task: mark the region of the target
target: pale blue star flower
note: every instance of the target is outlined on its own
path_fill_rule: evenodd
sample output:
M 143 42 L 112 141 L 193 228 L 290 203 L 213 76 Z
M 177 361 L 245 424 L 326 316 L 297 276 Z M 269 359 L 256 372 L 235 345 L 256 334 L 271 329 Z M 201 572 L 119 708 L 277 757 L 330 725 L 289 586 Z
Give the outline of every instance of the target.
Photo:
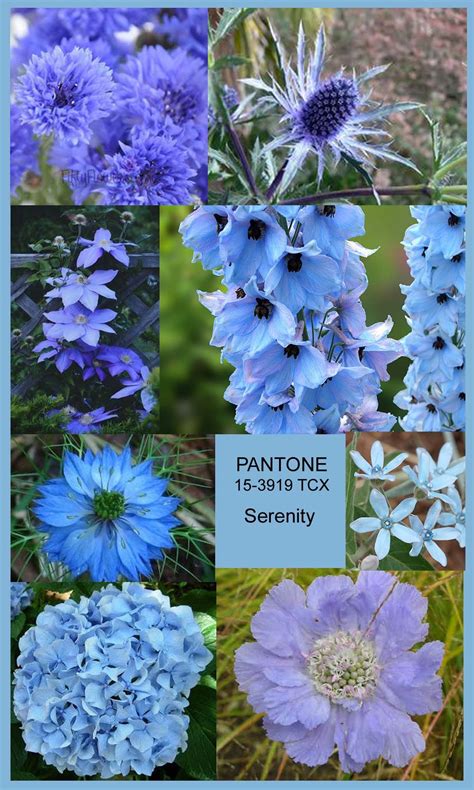
M 384 462 L 384 450 L 380 441 L 376 441 L 372 444 L 371 451 L 371 460 L 370 464 L 357 450 L 349 451 L 354 463 L 362 470 L 362 474 L 357 472 L 353 476 L 370 480 L 377 479 L 395 481 L 395 476 L 389 473 L 395 469 L 408 457 L 408 453 L 403 453 L 399 454 L 385 465 Z
M 457 489 L 453 486 L 448 489 L 448 495 L 451 500 L 449 504 L 452 513 L 445 512 L 440 514 L 438 521 L 442 526 L 455 528 L 456 534 L 456 538 L 461 548 L 465 547 L 465 539 L 466 524 L 465 509 Z
M 437 500 L 430 508 L 426 516 L 424 524 L 418 516 L 414 515 L 410 515 L 409 519 L 411 527 L 416 535 L 416 541 L 414 541 L 410 550 L 410 556 L 418 556 L 424 547 L 432 558 L 444 567 L 447 565 L 447 559 L 445 554 L 437 544 L 437 540 L 447 540 L 456 539 L 458 536 L 456 529 L 449 527 L 434 528 L 439 521 L 441 510 L 441 503 Z
M 386 498 L 378 489 L 372 489 L 370 496 L 370 503 L 377 517 L 361 517 L 350 523 L 350 527 L 357 533 L 373 532 L 378 531 L 374 549 L 379 560 L 384 558 L 389 554 L 392 535 L 406 543 L 413 543 L 417 538 L 416 533 L 401 522 L 403 519 L 413 512 L 417 502 L 415 498 L 406 499 L 401 502 L 391 511 Z
M 450 505 L 451 500 L 448 495 L 442 493 L 442 490 L 454 484 L 458 475 L 443 470 L 440 474 L 436 471 L 434 461 L 425 449 L 421 448 L 418 453 L 418 465 L 413 468 L 409 466 L 404 466 L 403 470 L 413 483 L 415 487 L 424 493 L 427 498 L 436 498 Z

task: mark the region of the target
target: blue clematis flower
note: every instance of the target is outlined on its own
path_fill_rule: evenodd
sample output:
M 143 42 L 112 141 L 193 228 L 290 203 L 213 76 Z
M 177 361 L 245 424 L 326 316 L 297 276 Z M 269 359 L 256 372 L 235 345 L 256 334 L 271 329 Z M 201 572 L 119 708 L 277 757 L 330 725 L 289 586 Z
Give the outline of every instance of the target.
M 413 512 L 417 502 L 416 498 L 411 498 L 404 500 L 391 511 L 386 498 L 378 489 L 372 489 L 370 496 L 370 503 L 377 517 L 363 517 L 351 522 L 350 526 L 356 533 L 377 532 L 377 536 L 374 548 L 376 554 L 379 559 L 386 557 L 390 550 L 391 536 L 394 536 L 406 543 L 412 543 L 416 541 L 416 534 L 408 527 L 402 523 L 403 519 Z
M 362 474 L 357 472 L 353 476 L 370 480 L 378 479 L 381 480 L 396 480 L 395 476 L 389 473 L 395 469 L 408 457 L 408 453 L 402 453 L 397 455 L 385 465 L 384 460 L 384 451 L 382 443 L 378 440 L 372 443 L 371 452 L 371 462 L 366 461 L 362 455 L 356 450 L 349 451 L 354 463 L 362 470 Z
M 64 426 L 67 431 L 72 434 L 89 433 L 97 432 L 101 430 L 101 423 L 110 419 L 117 418 L 117 412 L 106 411 L 104 407 L 99 408 L 88 412 L 76 412 L 71 420 Z
M 118 270 L 107 270 L 103 271 L 97 270 L 87 276 L 81 272 L 74 272 L 66 268 L 62 268 L 60 276 L 47 278 L 46 283 L 54 287 L 45 293 L 45 299 L 49 301 L 55 298 L 60 298 L 65 307 L 74 304 L 79 303 L 93 311 L 98 307 L 99 296 L 116 301 L 116 293 L 104 285 L 115 278 Z
M 101 332 L 111 333 L 115 334 L 115 330 L 106 323 L 116 318 L 117 312 L 109 309 L 90 310 L 77 304 L 73 304 L 63 309 L 43 313 L 49 322 L 42 325 L 45 336 L 48 340 L 71 341 L 80 339 L 89 346 L 97 346 Z
M 108 229 L 100 228 L 95 232 L 93 241 L 82 237 L 79 238 L 79 243 L 87 248 L 80 252 L 77 262 L 77 266 L 87 268 L 96 263 L 106 252 L 125 266 L 129 266 L 129 257 L 126 251 L 126 246 L 122 243 L 116 243 L 111 240 L 111 233 Z
M 409 518 L 411 528 L 418 538 L 414 541 L 410 550 L 410 556 L 418 556 L 424 548 L 432 558 L 444 567 L 447 565 L 447 559 L 445 554 L 437 544 L 437 540 L 450 540 L 458 537 L 457 531 L 451 527 L 434 528 L 439 521 L 441 512 L 441 503 L 437 500 L 430 508 L 423 523 L 419 517 L 411 514 Z

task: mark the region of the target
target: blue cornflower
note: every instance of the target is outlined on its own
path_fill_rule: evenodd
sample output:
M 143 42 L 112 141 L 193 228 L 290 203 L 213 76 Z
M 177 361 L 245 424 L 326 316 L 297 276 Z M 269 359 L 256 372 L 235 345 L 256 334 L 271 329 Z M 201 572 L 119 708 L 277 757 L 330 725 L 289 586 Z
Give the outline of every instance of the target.
M 314 239 L 322 254 L 328 255 L 333 258 L 342 259 L 346 248 L 346 241 L 354 237 L 365 235 L 365 216 L 362 208 L 357 206 L 335 205 L 327 205 L 322 207 L 318 206 L 309 206 L 301 208 L 296 218 L 302 223 L 303 240 L 305 244 Z
M 355 583 L 346 575 L 318 576 L 305 591 L 292 580 L 285 579 L 270 590 L 252 621 L 251 630 L 254 640 L 239 647 L 236 654 L 235 672 L 240 689 L 248 694 L 249 702 L 258 714 L 265 714 L 263 725 L 268 738 L 283 744 L 288 755 L 296 762 L 315 767 L 332 761 L 337 748 L 342 772 L 359 774 L 369 762 L 383 758 L 396 767 L 405 766 L 426 747 L 421 728 L 410 717 L 442 709 L 442 679 L 436 674 L 443 658 L 443 643 L 430 641 L 414 651 L 416 645 L 425 642 L 429 627 L 424 621 L 429 603 L 416 588 L 385 572 L 361 571 Z
M 455 537 L 458 542 L 460 547 L 464 549 L 466 540 L 465 534 L 466 528 L 466 515 L 462 500 L 455 486 L 451 486 L 447 491 L 450 501 L 447 505 L 451 508 L 451 513 L 445 512 L 441 513 L 438 519 L 438 523 L 446 527 L 453 527 L 456 533 Z
M 20 106 L 22 122 L 31 124 L 34 133 L 38 135 L 53 135 L 74 144 L 90 141 L 93 133 L 91 125 L 94 121 L 107 116 L 113 108 L 112 98 L 114 86 L 111 70 L 102 62 L 93 56 L 90 50 L 77 47 L 65 53 L 58 45 L 40 55 L 32 55 L 24 73 L 19 79 L 15 92 L 16 100 Z
M 166 9 L 162 9 L 158 26 L 159 33 L 166 35 L 167 39 L 174 44 L 188 48 L 191 53 L 199 57 L 207 64 L 208 58 L 208 19 L 207 8 L 174 8 L 170 14 Z
M 116 243 L 111 240 L 111 233 L 108 229 L 100 228 L 95 232 L 93 241 L 82 237 L 79 238 L 79 243 L 87 248 L 80 251 L 77 261 L 77 267 L 88 268 L 94 264 L 105 254 L 109 254 L 116 260 L 128 267 L 129 263 L 129 257 L 126 251 L 126 246 L 122 243 Z
M 378 440 L 372 443 L 371 452 L 371 462 L 366 461 L 362 455 L 357 451 L 350 451 L 350 454 L 355 464 L 362 470 L 362 474 L 357 472 L 353 476 L 370 480 L 395 480 L 395 476 L 389 473 L 395 469 L 408 457 L 408 453 L 402 453 L 397 455 L 385 465 L 384 460 L 384 451 L 382 443 Z
M 43 547 L 50 560 L 64 563 L 75 577 L 87 571 L 94 581 L 116 581 L 120 576 L 137 581 L 141 575 L 150 576 L 154 573 L 150 561 L 163 558 L 162 549 L 174 546 L 169 531 L 180 522 L 172 514 L 180 504 L 177 498 L 164 495 L 169 481 L 153 474 L 153 460 L 148 460 L 134 466 L 130 449 L 116 453 L 108 446 L 95 455 L 89 450 L 81 457 L 69 451 L 65 452 L 61 477 L 47 482 L 39 487 L 40 498 L 36 500 L 33 509 L 39 522 L 38 529 L 49 535 Z
M 228 220 L 219 235 L 219 243 L 223 259 L 224 282 L 228 285 L 245 286 L 249 279 L 258 272 L 260 280 L 264 278 L 277 260 L 282 256 L 287 245 L 287 237 L 285 232 L 265 206 L 239 206 L 236 210 L 228 214 Z
M 305 160 L 310 153 L 315 154 L 318 160 L 317 181 L 321 181 L 327 160 L 331 155 L 336 166 L 343 157 L 352 159 L 362 164 L 371 166 L 375 158 L 392 160 L 417 170 L 414 163 L 390 149 L 390 142 L 381 142 L 391 136 L 378 124 L 391 114 L 420 107 L 417 103 L 401 102 L 389 105 L 377 104 L 369 99 L 370 92 L 365 93 L 366 83 L 373 77 L 385 71 L 389 66 L 380 66 L 367 71 L 357 78 L 354 73 L 347 77 L 342 71 L 322 81 L 325 46 L 324 29 L 322 25 L 317 36 L 314 54 L 310 55 L 306 66 L 306 42 L 303 26 L 300 25 L 297 48 L 296 71 L 292 68 L 278 39 L 274 36 L 279 52 L 285 82 L 283 88 L 272 76 L 270 85 L 259 79 L 247 79 L 242 82 L 267 94 L 267 100 L 284 112 L 282 120 L 286 125 L 285 131 L 271 142 L 264 150 L 270 150 L 284 146 L 291 149 L 282 182 L 282 189 L 289 185 L 295 174 L 303 168 Z
M 437 540 L 450 540 L 458 537 L 458 533 L 454 528 L 448 527 L 434 528 L 439 521 L 441 512 L 441 503 L 437 500 L 429 509 L 423 523 L 419 517 L 411 514 L 409 518 L 411 528 L 415 533 L 417 538 L 414 542 L 410 551 L 410 556 L 418 556 L 424 548 L 432 558 L 444 567 L 447 565 L 447 559 L 445 554 L 437 544 Z
M 32 133 L 31 127 L 20 122 L 20 110 L 16 105 L 12 105 L 10 109 L 10 191 L 13 196 L 20 185 L 25 174 L 29 172 L 38 173 L 39 168 L 38 157 L 39 145 Z
M 48 340 L 61 340 L 72 341 L 80 339 L 90 346 L 97 346 L 100 338 L 100 332 L 115 333 L 115 330 L 106 323 L 112 320 L 118 315 L 115 311 L 107 309 L 91 310 L 78 304 L 73 304 L 63 309 L 44 313 L 45 318 L 52 323 L 43 323 L 43 329 L 45 336 Z
M 416 498 L 405 499 L 391 511 L 387 500 L 383 493 L 376 489 L 372 489 L 370 496 L 370 503 L 377 517 L 361 517 L 350 523 L 350 527 L 357 533 L 364 533 L 377 531 L 377 536 L 374 548 L 376 554 L 379 559 L 385 558 L 389 554 L 392 535 L 406 543 L 412 543 L 416 541 L 416 534 L 408 527 L 402 523 L 403 519 L 413 512 L 417 502 Z
M 11 619 L 12 620 L 19 615 L 22 610 L 29 606 L 33 598 L 34 594 L 33 590 L 28 587 L 27 583 L 21 582 L 10 582 L 10 597 Z
M 64 427 L 69 433 L 76 434 L 97 432 L 101 430 L 101 423 L 110 419 L 116 418 L 118 416 L 116 412 L 106 411 L 103 406 L 99 408 L 88 412 L 76 412 L 73 417 Z
M 314 240 L 301 247 L 287 246 L 283 254 L 269 271 L 265 278 L 265 293 L 274 293 L 275 298 L 286 305 L 295 314 L 304 307 L 323 312 L 329 296 L 337 292 L 341 280 L 338 265 L 334 260 L 326 255 L 322 255 Z
M 138 583 L 124 583 L 120 588 L 109 585 L 93 592 L 90 598 L 82 596 L 80 602 L 70 599 L 54 606 L 47 605 L 33 626 L 21 638 L 14 680 L 14 711 L 21 724 L 26 751 L 41 755 L 46 764 L 54 766 L 59 772 L 70 771 L 80 777 L 95 777 L 110 779 L 119 776 L 134 778 L 133 774 L 151 776 L 157 767 L 174 762 L 178 753 L 186 750 L 189 719 L 185 712 L 191 689 L 199 682 L 201 674 L 212 659 L 192 610 L 187 606 L 171 606 L 169 598 L 157 590 L 147 589 Z
M 65 307 L 74 304 L 81 304 L 94 312 L 98 304 L 99 296 L 113 300 L 117 299 L 115 293 L 104 285 L 115 278 L 118 270 L 98 270 L 88 275 L 62 268 L 59 276 L 47 278 L 46 283 L 54 287 L 49 291 L 45 292 L 45 299 L 48 301 L 55 298 L 60 298 Z

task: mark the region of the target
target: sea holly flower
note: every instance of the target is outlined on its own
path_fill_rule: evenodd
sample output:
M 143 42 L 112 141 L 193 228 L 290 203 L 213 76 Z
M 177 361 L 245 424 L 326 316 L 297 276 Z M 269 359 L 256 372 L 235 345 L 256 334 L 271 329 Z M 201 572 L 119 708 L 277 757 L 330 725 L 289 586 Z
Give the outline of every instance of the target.
M 465 521 L 465 510 L 460 496 L 455 486 L 451 486 L 447 491 L 450 501 L 448 504 L 452 513 L 444 512 L 439 515 L 438 523 L 445 527 L 453 527 L 456 533 L 455 537 L 461 548 L 465 548 L 465 532 L 466 528 Z
M 34 594 L 33 590 L 28 587 L 27 583 L 21 582 L 10 582 L 10 600 L 11 620 L 18 616 L 23 610 L 29 606 L 33 598 Z
M 354 462 L 362 471 L 362 473 L 357 472 L 353 475 L 358 478 L 363 478 L 369 480 L 396 480 L 395 475 L 389 474 L 394 470 L 408 457 L 408 453 L 402 453 L 397 455 L 385 465 L 384 460 L 384 451 L 382 443 L 377 440 L 371 445 L 371 462 L 366 461 L 362 455 L 356 450 L 349 451 Z
M 39 55 L 33 54 L 15 89 L 16 99 L 21 111 L 21 122 L 30 124 L 36 135 L 53 135 L 74 145 L 80 142 L 88 143 L 93 133 L 91 124 L 98 119 L 106 117 L 112 110 L 114 84 L 111 70 L 88 49 L 75 47 L 70 51 L 64 52 L 59 45 L 50 50 L 43 52 Z
M 63 268 L 60 276 L 48 278 L 46 282 L 54 287 L 45 293 L 45 297 L 48 301 L 54 298 L 60 298 L 65 307 L 74 304 L 79 303 L 93 311 L 98 307 L 99 296 L 114 300 L 116 299 L 115 292 L 104 285 L 115 278 L 118 270 L 95 271 L 89 275 L 78 272 L 73 272 L 67 269 Z
M 40 753 L 46 763 L 53 766 L 60 772 L 69 771 L 80 777 L 99 777 L 104 780 L 120 776 L 132 778 L 134 774 L 151 776 L 157 767 L 173 762 L 179 753 L 186 750 L 189 718 L 186 714 L 190 692 L 211 660 L 212 654 L 204 645 L 203 635 L 189 606 L 172 606 L 169 598 L 157 590 L 147 589 L 138 583 L 125 583 L 120 587 L 108 585 L 77 602 L 71 599 L 52 606 L 48 604 L 21 640 L 14 680 L 14 711 L 20 722 L 27 752 Z
M 441 510 L 441 503 L 437 500 L 430 508 L 423 523 L 419 517 L 411 514 L 409 518 L 411 529 L 417 534 L 417 540 L 413 544 L 410 550 L 410 556 L 418 556 L 424 548 L 432 558 L 444 567 L 447 565 L 447 559 L 445 554 L 437 544 L 437 540 L 449 540 L 459 537 L 456 529 L 449 527 L 434 528 L 439 521 Z
M 111 240 L 111 233 L 108 229 L 100 228 L 94 233 L 94 239 L 91 240 L 80 237 L 79 242 L 82 245 L 87 247 L 79 253 L 77 263 L 78 267 L 88 268 L 98 261 L 105 253 L 110 255 L 124 265 L 128 267 L 129 263 L 129 258 L 124 243 L 116 243 Z
M 115 418 L 118 416 L 116 412 L 106 411 L 103 406 L 99 408 L 85 413 L 76 412 L 73 417 L 65 426 L 65 430 L 72 434 L 99 432 L 101 429 L 100 423 Z
M 413 511 L 417 502 L 416 498 L 411 498 L 404 500 L 391 510 L 384 494 L 373 488 L 370 494 L 370 503 L 377 517 L 361 517 L 350 523 L 350 527 L 357 533 L 364 533 L 377 531 L 377 536 L 374 547 L 376 555 L 381 560 L 389 554 L 392 535 L 406 543 L 413 543 L 416 539 L 416 534 L 401 522 Z
M 239 206 L 235 211 L 228 215 L 228 221 L 219 236 L 219 242 L 223 253 L 224 267 L 224 282 L 228 285 L 244 286 L 258 271 L 261 280 L 265 277 L 274 264 L 283 253 L 287 245 L 287 238 L 284 231 L 273 216 L 266 211 L 264 206 L 255 206 L 251 207 Z
M 260 79 L 244 79 L 246 84 L 266 94 L 267 101 L 283 112 L 282 121 L 287 128 L 263 150 L 271 150 L 282 147 L 290 149 L 281 188 L 290 184 L 293 177 L 303 166 L 309 154 L 315 155 L 318 161 L 317 182 L 321 181 L 328 159 L 332 158 L 336 166 L 341 159 L 354 160 L 361 165 L 372 166 L 375 160 L 392 160 L 417 170 L 412 162 L 391 149 L 389 135 L 382 125 L 389 115 L 419 107 L 417 103 L 401 102 L 389 105 L 377 104 L 369 99 L 370 91 L 366 91 L 366 85 L 369 80 L 386 70 L 389 66 L 381 66 L 370 69 L 358 77 L 353 74 L 346 76 L 343 70 L 326 79 L 322 78 L 325 50 L 325 38 L 323 25 L 319 30 L 314 52 L 307 56 L 304 29 L 300 24 L 297 47 L 296 70 L 290 63 L 279 40 L 274 36 L 279 52 L 284 81 L 283 87 L 272 76 L 269 84 Z
M 285 579 L 269 591 L 251 624 L 254 641 L 243 644 L 236 652 L 235 673 L 240 689 L 248 694 L 248 700 L 256 712 L 265 714 L 263 725 L 268 738 L 283 743 L 289 758 L 312 767 L 326 764 L 337 748 L 342 771 L 360 773 L 368 762 L 383 758 L 396 767 L 404 766 L 425 749 L 425 741 L 419 725 L 410 717 L 440 710 L 443 702 L 441 678 L 436 674 L 443 658 L 443 643 L 429 641 L 414 652 L 413 647 L 426 639 L 429 627 L 424 623 L 428 602 L 413 585 L 398 582 L 395 576 L 382 571 L 360 571 L 355 585 L 347 575 L 317 577 L 305 592 L 295 582 Z
M 33 507 L 40 532 L 47 533 L 48 537 L 43 548 L 50 560 L 64 563 L 75 578 L 88 570 L 93 581 L 114 581 L 121 577 L 137 581 L 141 575 L 148 577 L 153 575 L 151 561 L 163 558 L 163 549 L 174 547 L 169 531 L 180 522 L 172 515 L 180 503 L 177 498 L 164 495 L 169 481 L 153 474 L 153 461 L 149 460 L 133 465 L 130 448 L 116 454 L 109 446 L 94 455 L 89 449 L 82 457 L 68 451 L 64 455 L 62 475 L 41 485 L 38 490 L 40 495 Z
M 90 346 L 97 346 L 101 332 L 111 333 L 115 334 L 115 330 L 106 323 L 116 318 L 117 312 L 107 309 L 103 309 L 91 311 L 77 304 L 73 304 L 61 310 L 45 312 L 44 316 L 52 323 L 43 323 L 43 330 L 47 340 L 61 340 L 72 341 L 80 339 Z

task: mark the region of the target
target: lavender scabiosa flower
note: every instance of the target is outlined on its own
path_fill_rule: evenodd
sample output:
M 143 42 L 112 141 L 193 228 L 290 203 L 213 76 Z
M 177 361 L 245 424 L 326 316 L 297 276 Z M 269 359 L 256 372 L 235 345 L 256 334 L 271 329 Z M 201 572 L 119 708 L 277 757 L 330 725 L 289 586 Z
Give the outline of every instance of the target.
M 362 473 L 357 472 L 353 475 L 358 478 L 363 478 L 369 480 L 387 480 L 391 481 L 395 480 L 395 476 L 390 473 L 396 469 L 408 456 L 408 453 L 401 453 L 396 455 L 392 460 L 385 464 L 384 459 L 384 452 L 382 443 L 377 440 L 372 444 L 371 451 L 371 459 L 370 463 L 356 450 L 349 451 L 353 461 L 362 471 Z
M 27 752 L 40 753 L 47 765 L 52 765 L 60 772 L 71 771 L 79 777 L 99 776 L 104 779 L 135 774 L 151 776 L 156 767 L 173 762 L 178 754 L 186 750 L 189 719 L 185 712 L 190 693 L 213 656 L 206 647 L 198 624 L 189 606 L 171 606 L 169 598 L 157 590 L 146 589 L 138 583 L 125 583 L 120 587 L 108 585 L 77 602 L 70 599 L 54 606 L 48 605 L 19 642 L 20 652 L 14 677 L 14 710 L 20 722 Z
M 437 674 L 443 655 L 443 643 L 429 641 L 414 652 L 413 647 L 426 639 L 429 627 L 423 621 L 427 611 L 427 601 L 414 586 L 398 582 L 397 577 L 382 571 L 361 571 L 355 584 L 346 575 L 317 577 L 306 591 L 290 580 L 284 580 L 270 590 L 252 621 L 251 629 L 255 641 L 243 644 L 236 652 L 235 671 L 240 689 L 248 694 L 249 702 L 257 713 L 264 713 L 263 725 L 269 738 L 283 743 L 290 758 L 311 767 L 327 764 L 336 747 L 343 772 L 360 773 L 368 762 L 382 757 L 392 765 L 402 767 L 426 748 L 423 733 L 411 716 L 439 710 L 442 705 L 442 681 Z
M 98 307 L 99 296 L 114 300 L 116 299 L 115 292 L 104 285 L 114 279 L 118 270 L 95 271 L 88 275 L 62 268 L 60 276 L 48 278 L 45 282 L 54 287 L 45 293 L 45 299 L 49 301 L 55 298 L 60 298 L 65 308 L 74 304 L 81 304 L 93 311 Z
M 76 412 L 71 420 L 67 422 L 64 427 L 69 433 L 76 434 L 97 432 L 101 430 L 101 423 L 110 419 L 117 418 L 117 413 L 112 411 L 106 411 L 103 407 L 87 412 Z
M 106 253 L 110 255 L 116 260 L 128 267 L 129 263 L 129 258 L 124 244 L 120 242 L 113 242 L 111 238 L 111 233 L 108 229 L 100 228 L 95 231 L 93 240 L 83 238 L 79 237 L 79 243 L 87 248 L 81 251 L 78 257 L 77 264 L 78 267 L 88 268 L 97 262 Z
M 24 73 L 19 79 L 15 91 L 15 96 L 21 111 L 20 121 L 30 124 L 36 135 L 53 135 L 74 144 L 81 142 L 87 143 L 92 137 L 92 122 L 109 115 L 113 105 L 112 100 L 114 85 L 111 70 L 102 62 L 93 56 L 90 50 L 77 47 L 65 53 L 58 45 L 40 55 L 32 55 Z
M 390 550 L 391 536 L 393 535 L 403 542 L 412 543 L 416 541 L 416 534 L 408 527 L 401 522 L 414 511 L 417 501 L 414 497 L 404 500 L 391 510 L 384 494 L 376 489 L 372 489 L 370 496 L 370 503 L 377 517 L 361 517 L 350 523 L 351 529 L 358 533 L 377 532 L 377 536 L 374 547 L 375 553 L 379 559 L 385 558 Z
M 32 589 L 28 587 L 27 583 L 21 582 L 10 582 L 10 598 L 11 620 L 18 616 L 25 608 L 29 606 L 33 598 L 34 594 Z
M 285 146 L 289 152 L 280 190 L 286 189 L 311 153 L 317 157 L 317 182 L 321 181 L 328 160 L 332 158 L 336 166 L 342 158 L 355 161 L 365 166 L 373 166 L 375 160 L 386 160 L 394 161 L 416 170 L 416 166 L 408 159 L 392 150 L 390 136 L 383 126 L 385 119 L 394 113 L 418 108 L 420 104 L 409 102 L 399 102 L 387 105 L 375 103 L 366 89 L 368 81 L 388 69 L 386 65 L 370 69 L 358 77 L 354 74 L 346 75 L 343 70 L 326 79 L 322 79 L 325 51 L 325 37 L 323 25 L 319 30 L 314 51 L 307 56 L 305 32 L 301 23 L 299 30 L 297 48 L 296 69 L 292 66 L 277 35 L 273 35 L 278 50 L 284 76 L 283 87 L 272 76 L 269 84 L 261 79 L 244 79 L 244 83 L 264 93 L 267 101 L 283 112 L 282 121 L 286 126 L 285 130 L 265 147 L 264 152 Z
M 52 323 L 43 323 L 43 330 L 47 340 L 59 340 L 72 341 L 80 339 L 90 346 L 97 346 L 101 332 L 111 333 L 115 334 L 115 330 L 106 323 L 112 320 L 118 315 L 115 311 L 107 309 L 91 310 L 76 303 L 57 311 L 44 312 L 44 316 Z
M 133 465 L 130 448 L 116 454 L 109 446 L 95 455 L 89 450 L 81 457 L 69 451 L 65 452 L 61 477 L 48 481 L 39 487 L 40 498 L 36 500 L 33 510 L 38 521 L 38 530 L 49 535 L 43 549 L 51 561 L 62 561 L 75 577 L 87 571 L 94 581 L 114 581 L 121 577 L 137 581 L 141 575 L 148 577 L 153 573 L 151 561 L 163 558 L 162 550 L 174 546 L 169 531 L 180 522 L 172 515 L 180 503 L 177 498 L 164 495 L 169 481 L 153 474 L 153 460 Z

